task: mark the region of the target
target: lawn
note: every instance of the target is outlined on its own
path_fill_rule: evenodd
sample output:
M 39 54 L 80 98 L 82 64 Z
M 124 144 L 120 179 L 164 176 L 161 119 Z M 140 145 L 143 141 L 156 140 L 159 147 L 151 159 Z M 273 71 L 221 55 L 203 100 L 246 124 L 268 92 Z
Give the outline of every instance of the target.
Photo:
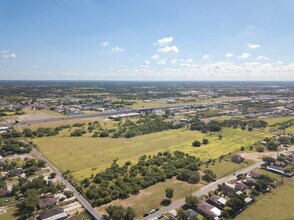
M 202 185 L 200 184 L 189 184 L 184 182 L 178 181 L 174 178 L 157 184 L 147 188 L 147 189 L 143 190 L 137 195 L 130 196 L 129 198 L 122 200 L 116 200 L 111 203 L 104 206 L 99 207 L 99 209 L 103 214 L 106 206 L 111 205 L 121 205 L 126 207 L 129 206 L 135 209 L 137 218 L 142 217 L 143 214 L 152 210 L 153 209 L 161 206 L 160 204 L 163 199 L 165 199 L 165 190 L 168 186 L 174 189 L 174 193 L 173 202 L 184 197 L 191 194 L 191 192 L 194 192 L 200 189 Z
M 8 208 L 6 213 L 2 214 L 0 214 L 0 220 L 15 220 L 16 218 L 14 215 L 15 211 L 16 213 L 17 208 L 14 206 Z
M 217 176 L 217 178 L 221 178 L 228 175 L 233 173 L 236 172 L 236 171 L 253 164 L 255 162 L 250 160 L 245 160 L 244 162 L 240 164 L 236 163 L 226 160 L 221 160 L 221 162 L 220 162 L 217 160 L 214 165 L 212 163 L 208 165 L 209 166 L 203 165 L 201 166 L 201 170 L 207 169 L 211 169 Z
M 257 219 L 277 220 L 278 219 L 294 219 L 294 211 L 293 207 L 294 199 L 294 179 L 292 178 L 290 179 L 284 178 L 284 184 L 275 189 L 270 193 L 262 197 L 252 205 L 241 213 L 236 219 L 238 220 Z
M 135 137 L 130 139 L 122 138 L 115 139 L 109 138 L 73 137 L 66 137 L 60 136 L 46 137 L 33 139 L 33 142 L 37 144 L 38 148 L 56 165 L 64 171 L 68 169 L 75 172 L 73 174 L 76 179 L 81 179 L 106 168 L 114 159 L 118 158 L 118 162 L 121 164 L 129 160 L 133 162 L 137 161 L 138 157 L 144 154 L 155 154 L 160 151 L 174 151 L 179 150 L 199 157 L 203 160 L 217 158 L 222 155 L 238 151 L 242 145 L 246 147 L 271 135 L 255 131 L 250 132 L 237 129 L 224 128 L 222 132 L 223 139 L 219 141 L 218 133 L 212 135 L 206 134 L 196 131 L 188 131 L 184 129 L 166 131 L 145 135 Z M 201 140 L 206 137 L 209 141 L 209 145 L 203 145 L 198 148 L 192 147 L 191 144 L 194 140 Z

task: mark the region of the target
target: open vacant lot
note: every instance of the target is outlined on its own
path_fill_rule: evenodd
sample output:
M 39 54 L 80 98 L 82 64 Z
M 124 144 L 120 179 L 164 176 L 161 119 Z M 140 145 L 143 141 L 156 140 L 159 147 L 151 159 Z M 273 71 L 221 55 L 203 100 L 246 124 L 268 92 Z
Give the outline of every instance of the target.
M 288 116 L 286 117 L 281 117 L 265 118 L 261 118 L 259 119 L 265 121 L 270 125 L 272 125 L 276 123 L 279 123 L 293 119 L 294 119 L 294 116 Z
M 236 171 L 253 164 L 255 162 L 251 160 L 246 160 L 242 163 L 240 164 L 232 162 L 229 161 L 229 156 L 228 159 L 219 161 L 217 160 L 215 164 L 210 163 L 209 165 L 204 164 L 204 165 L 201 166 L 201 170 L 208 169 L 212 170 L 217 176 L 217 178 L 221 178 L 232 173 L 236 172 Z
M 280 186 L 272 191 L 271 193 L 267 194 L 239 215 L 236 219 L 241 220 L 246 220 L 250 219 L 254 220 L 261 219 L 275 220 L 280 219 L 293 219 L 294 213 L 293 205 L 294 201 L 294 178 L 288 179 L 284 178 L 284 185 Z
M 82 137 L 68 137 L 58 136 L 39 138 L 33 140 L 44 154 L 63 171 L 68 169 L 75 172 L 73 174 L 77 179 L 81 179 L 91 174 L 104 169 L 111 164 L 112 161 L 117 158 L 119 163 L 123 163 L 128 160 L 133 161 L 137 161 L 138 157 L 144 154 L 155 154 L 160 151 L 171 151 L 180 150 L 199 157 L 203 160 L 217 158 L 222 155 L 237 151 L 243 146 L 245 147 L 250 145 L 265 138 L 268 134 L 255 131 L 250 132 L 237 129 L 232 129 L 226 128 L 221 132 L 223 139 L 219 141 L 218 132 L 212 135 L 203 133 L 196 131 L 188 131 L 184 129 L 167 131 L 134 137 L 129 139 L 123 138 L 93 138 L 88 136 Z M 191 146 L 192 142 L 196 140 L 202 141 L 203 137 L 209 139 L 209 144 L 196 148 Z

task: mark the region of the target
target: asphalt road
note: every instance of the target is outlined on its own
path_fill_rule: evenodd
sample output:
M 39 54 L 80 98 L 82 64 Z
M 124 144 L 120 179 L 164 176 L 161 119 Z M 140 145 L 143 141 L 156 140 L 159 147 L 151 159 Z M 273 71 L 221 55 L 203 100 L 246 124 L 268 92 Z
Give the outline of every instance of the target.
M 223 101 L 207 102 L 192 104 L 186 104 L 172 105 L 174 106 L 169 105 L 157 107 L 133 108 L 135 109 L 114 110 L 101 112 L 71 115 L 62 117 L 34 120 L 27 120 L 19 121 L 19 124 L 31 124 L 46 123 L 50 122 L 63 121 L 75 119 L 79 119 L 97 117 L 113 115 L 118 114 L 136 112 L 150 110 L 160 110 L 176 108 L 185 107 L 195 107 L 203 105 L 219 104 L 230 101 L 230 102 L 247 101 L 252 99 L 250 98 L 239 98 L 241 99 L 229 100 Z
M 66 187 L 73 191 L 75 196 L 84 207 L 84 208 L 88 210 L 88 211 L 95 219 L 100 220 L 104 219 L 102 215 L 94 208 L 91 205 L 85 198 L 83 195 L 79 193 L 73 185 L 63 177 L 61 171 L 57 168 L 56 168 L 54 164 L 53 164 L 40 152 L 37 149 L 33 148 L 33 153 L 43 160 L 46 161 L 47 165 L 50 167 L 52 171 L 56 173 L 59 177 L 62 183 L 66 185 Z
M 211 191 L 217 189 L 219 184 L 226 183 L 236 178 L 237 175 L 247 173 L 257 168 L 262 164 L 263 164 L 263 160 L 248 167 L 238 171 L 233 174 L 226 176 L 211 183 L 203 187 L 198 191 L 192 194 L 194 196 L 201 197 L 202 195 L 206 195 Z M 168 206 L 162 208 L 154 214 L 146 216 L 146 217 L 142 219 L 147 220 L 157 219 L 158 216 L 167 213 L 184 205 L 185 203 L 184 199 L 182 199 L 174 202 Z M 277 152 L 273 152 L 273 157 L 277 158 Z M 293 145 L 292 147 L 288 148 L 289 151 L 294 149 Z M 279 154 L 288 152 L 285 150 L 280 152 L 279 153 Z

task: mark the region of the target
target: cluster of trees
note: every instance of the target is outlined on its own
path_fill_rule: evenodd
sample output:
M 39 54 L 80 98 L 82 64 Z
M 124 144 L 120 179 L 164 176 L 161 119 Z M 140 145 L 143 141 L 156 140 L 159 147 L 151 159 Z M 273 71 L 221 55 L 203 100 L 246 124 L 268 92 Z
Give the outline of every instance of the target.
M 0 150 L 0 156 L 1 154 L 4 158 L 5 157 L 9 155 L 18 154 L 23 154 L 28 153 L 32 150 L 32 146 L 29 144 L 25 142 L 13 139 L 5 139 L 1 141 L 0 142 L 1 147 Z
M 209 169 L 206 169 L 202 172 L 204 172 L 204 176 L 203 174 L 202 179 L 206 181 L 207 182 L 212 182 L 216 180 L 217 176 L 213 171 Z
M 202 143 L 200 141 L 195 140 L 192 144 L 192 146 L 196 147 L 200 147 L 201 145 L 202 144 L 206 145 L 207 143 L 208 145 L 209 141 L 208 139 L 204 139 L 203 138 Z
M 229 120 L 224 120 L 221 124 L 225 127 L 242 128 L 240 129 L 245 130 L 247 126 L 248 128 L 248 130 L 252 130 L 252 128 L 264 128 L 268 126 L 268 123 L 266 121 L 260 120 L 245 120 L 231 119 Z
M 3 116 L 19 115 L 23 115 L 24 113 L 21 108 L 18 108 L 15 110 L 14 111 L 7 108 L 3 108 L 5 109 L 0 109 L 0 117 Z M 9 115 L 8 113 L 9 111 Z
M 294 144 L 294 136 L 289 137 L 285 136 L 282 136 L 278 138 L 278 140 L 280 144 L 287 144 L 285 145 L 290 144 Z
M 268 125 L 267 122 L 260 120 L 246 120 L 248 121 L 234 119 L 219 121 L 212 120 L 207 123 L 204 122 L 200 120 L 196 117 L 194 117 L 191 122 L 190 129 L 191 130 L 197 130 L 203 132 L 201 133 L 214 132 L 220 132 L 223 127 L 240 128 L 244 131 L 247 127 L 250 132 L 253 128 L 264 128 Z
M 142 118 L 141 118 L 135 122 L 131 121 L 132 120 L 127 120 L 123 123 L 119 123 L 118 126 L 117 130 L 113 135 L 113 137 L 117 138 L 121 136 L 128 138 L 134 137 L 134 136 L 152 133 L 163 131 L 163 130 L 176 129 L 183 127 L 183 125 L 178 123 L 175 123 L 171 121 L 168 121 L 163 117 L 158 116 L 154 115 L 149 115 Z
M 292 119 L 290 120 L 278 123 L 276 123 L 272 125 L 271 126 L 271 127 L 275 127 L 278 126 L 278 129 L 281 130 L 285 130 L 290 127 L 293 126 L 294 126 L 294 119 Z
M 135 211 L 130 207 L 125 208 L 121 206 L 113 205 L 111 205 L 106 208 L 106 212 L 107 212 L 110 218 L 110 219 L 115 220 L 133 220 L 135 217 Z
M 199 158 L 194 157 L 179 151 L 172 153 L 169 152 L 159 153 L 153 156 L 148 156 L 144 155 L 140 157 L 137 163 L 133 165 L 128 161 L 123 166 L 119 166 L 116 160 L 112 163 L 111 167 L 107 168 L 105 171 L 97 173 L 92 179 L 85 178 L 81 184 L 87 198 L 93 201 L 95 205 L 99 206 L 110 202 L 116 199 L 124 199 L 130 195 L 139 193 L 139 190 L 146 188 L 159 182 L 163 182 L 168 179 L 175 177 L 179 180 L 191 183 L 198 183 L 199 179 L 200 179 L 198 171 L 201 164 Z
M 206 123 L 202 121 L 196 117 L 195 117 L 191 119 L 190 130 L 197 130 L 202 132 L 203 133 L 207 133 L 208 131 L 213 132 L 217 132 L 221 131 L 222 127 L 220 122 L 218 121 L 213 120 L 207 123 Z

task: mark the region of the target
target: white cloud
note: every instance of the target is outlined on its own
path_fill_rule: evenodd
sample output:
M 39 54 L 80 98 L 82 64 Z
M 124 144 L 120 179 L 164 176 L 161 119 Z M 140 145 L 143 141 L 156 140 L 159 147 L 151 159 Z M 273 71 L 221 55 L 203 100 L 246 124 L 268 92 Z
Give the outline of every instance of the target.
M 145 60 L 143 64 L 138 68 L 140 69 L 135 71 L 137 72 L 142 71 L 147 71 L 149 68 L 149 64 L 151 63 L 147 60 Z
M 154 43 L 154 45 L 158 45 L 163 46 L 168 44 L 172 42 L 173 41 L 173 37 L 167 37 L 159 39 Z
M 109 42 L 105 41 L 106 42 L 102 42 L 101 45 L 102 47 L 106 47 L 109 46 Z
M 171 54 L 175 54 L 179 53 L 179 49 L 175 46 L 166 46 L 163 48 L 158 49 L 159 54 L 160 53 Z
M 174 59 L 169 62 L 172 64 L 173 64 L 177 63 L 177 59 Z
M 259 56 L 255 59 L 258 60 L 268 60 L 269 58 L 265 56 Z
M 237 57 L 241 59 L 246 59 L 250 57 L 251 55 L 251 54 L 244 52 L 246 53 L 244 53 L 239 56 Z
M 255 44 L 249 43 L 248 46 L 250 49 L 254 49 L 259 48 L 262 46 L 258 44 Z
M 283 61 L 277 61 L 276 64 L 281 65 L 285 64 L 284 63 Z
M 2 57 L 5 58 L 16 58 L 16 54 L 5 50 L 3 50 L 2 53 Z
M 165 65 L 166 63 L 167 62 L 163 59 L 159 61 L 158 60 L 158 64 Z
M 235 56 L 231 53 L 228 53 L 224 55 L 226 56 L 224 57 L 229 58 Z
M 153 55 L 151 58 L 154 60 L 155 60 L 159 59 L 159 55 L 157 54 Z
M 210 57 L 207 53 L 205 56 L 204 54 L 202 58 L 204 59 L 208 59 Z
M 184 62 L 192 64 L 195 62 L 191 59 L 189 59 Z
M 115 53 L 122 52 L 126 49 L 122 48 L 119 48 L 117 45 L 116 47 L 112 48 L 112 52 L 117 52 Z
M 39 67 L 36 65 L 34 65 L 33 68 L 36 69 Z

